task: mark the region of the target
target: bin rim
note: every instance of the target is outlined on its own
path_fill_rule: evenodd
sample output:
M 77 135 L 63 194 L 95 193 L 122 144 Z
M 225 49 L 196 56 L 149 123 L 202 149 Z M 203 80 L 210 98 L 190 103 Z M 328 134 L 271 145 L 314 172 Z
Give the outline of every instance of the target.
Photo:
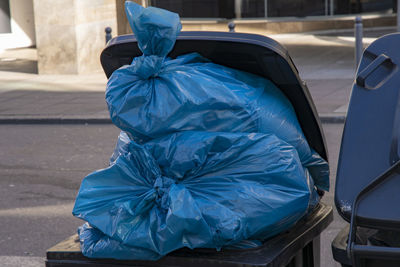
M 239 69 L 265 77 L 271 80 L 286 96 L 292 104 L 304 134 L 310 146 L 323 158 L 328 162 L 328 153 L 325 138 L 317 111 L 306 84 L 300 77 L 299 73 L 290 56 L 286 48 L 276 41 L 268 37 L 262 35 L 245 33 L 229 32 L 193 31 L 182 31 L 177 39 L 174 48 L 168 56 L 173 58 L 179 55 L 196 52 L 216 63 Z M 100 58 L 101 64 L 108 79 L 115 70 L 127 64 L 130 64 L 133 58 L 142 54 L 138 47 L 136 39 L 133 34 L 128 34 L 115 37 L 109 41 L 101 54 Z M 215 51 L 230 51 L 232 55 L 237 54 L 242 56 L 235 63 L 236 57 L 230 58 L 229 65 L 219 62 L 219 54 Z M 244 59 L 247 63 L 252 59 L 251 63 L 255 66 L 251 71 L 240 66 Z

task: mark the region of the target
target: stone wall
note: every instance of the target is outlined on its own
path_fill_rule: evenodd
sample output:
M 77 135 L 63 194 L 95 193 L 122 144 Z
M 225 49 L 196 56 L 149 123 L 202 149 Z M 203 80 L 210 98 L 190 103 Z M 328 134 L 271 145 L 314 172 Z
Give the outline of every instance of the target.
M 105 34 L 104 29 L 108 26 L 116 29 L 117 24 L 116 19 L 116 0 L 92 0 L 88 1 L 76 0 L 34 0 L 35 27 L 38 56 L 38 64 L 39 74 L 77 74 L 101 71 L 101 67 L 99 59 L 101 52 L 105 45 Z
M 125 11 L 124 4 L 126 0 L 116 0 L 116 8 L 117 20 L 118 28 L 115 34 L 120 35 L 127 34 L 131 34 L 132 32 L 128 21 L 126 15 Z M 145 1 L 141 0 L 129 0 L 144 6 L 145 6 Z

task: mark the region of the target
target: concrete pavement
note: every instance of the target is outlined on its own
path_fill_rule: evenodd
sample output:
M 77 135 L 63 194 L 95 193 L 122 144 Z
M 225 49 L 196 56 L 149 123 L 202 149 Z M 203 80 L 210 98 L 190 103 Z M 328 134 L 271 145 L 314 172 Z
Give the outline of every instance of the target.
M 94 73 L 86 75 L 37 75 L 37 51 L 32 48 L 9 50 L 0 52 L 0 123 L 72 123 L 93 122 L 106 123 L 110 122 L 104 98 L 104 93 L 107 80 L 103 73 Z M 346 30 L 341 32 L 334 31 L 298 34 L 287 34 L 269 35 L 274 39 L 286 46 L 302 78 L 307 84 L 321 118 L 323 122 L 343 121 L 347 109 L 347 105 L 355 72 L 354 53 L 352 31 Z M 381 35 L 393 32 L 395 28 L 378 28 L 365 31 L 364 47 Z
M 29 266 L 43 266 L 46 249 L 75 233 L 78 225 L 83 224 L 80 220 L 72 216 L 72 207 L 82 179 L 92 171 L 106 167 L 110 156 L 113 150 L 119 130 L 111 124 L 103 125 L 4 125 L 0 126 L 0 262 L 0 266 L 14 267 Z
M 4 123 L 23 122 L 27 120 L 34 122 L 83 122 L 87 120 L 91 122 L 97 119 L 101 122 L 109 122 L 107 109 L 103 98 L 107 80 L 103 73 L 96 73 L 85 75 L 37 75 L 37 59 L 36 50 L 31 48 L 0 51 L 0 122 Z M 343 31 L 339 33 L 332 31 L 310 34 L 284 34 L 269 36 L 286 46 L 299 71 L 301 78 L 306 81 L 319 113 L 323 120 L 329 122 L 330 117 L 343 118 L 347 109 L 347 104 L 355 72 L 353 40 L 351 31 Z M 365 47 L 382 34 L 393 32 L 395 28 L 379 28 L 366 31 L 367 38 L 363 39 Z

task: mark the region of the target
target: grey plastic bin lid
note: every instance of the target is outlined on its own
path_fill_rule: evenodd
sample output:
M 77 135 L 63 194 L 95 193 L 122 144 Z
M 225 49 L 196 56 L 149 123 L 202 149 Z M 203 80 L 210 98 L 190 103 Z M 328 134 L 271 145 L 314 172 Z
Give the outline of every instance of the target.
M 169 55 L 173 58 L 180 55 L 193 52 L 197 52 L 215 63 L 263 76 L 271 80 L 278 86 L 291 102 L 294 108 L 303 131 L 311 147 L 327 160 L 327 153 L 324 136 L 321 127 L 319 118 L 307 87 L 299 77 L 298 72 L 285 48 L 275 41 L 264 36 L 252 34 L 221 32 L 181 32 L 177 40 L 174 48 Z M 138 47 L 134 35 L 123 35 L 112 39 L 103 51 L 101 55 L 101 64 L 108 79 L 114 71 L 124 65 L 130 64 L 133 58 L 142 54 Z
M 350 221 L 352 212 L 355 212 L 357 226 L 384 228 L 390 229 L 400 227 L 400 173 L 397 165 L 400 158 L 400 145 L 399 141 L 400 133 L 400 72 L 399 68 L 400 60 L 400 34 L 390 34 L 375 41 L 365 50 L 356 75 L 356 80 L 353 87 L 343 134 L 337 172 L 335 196 L 335 202 L 338 212 L 345 220 Z M 354 211 L 353 203 L 357 197 L 358 209 Z

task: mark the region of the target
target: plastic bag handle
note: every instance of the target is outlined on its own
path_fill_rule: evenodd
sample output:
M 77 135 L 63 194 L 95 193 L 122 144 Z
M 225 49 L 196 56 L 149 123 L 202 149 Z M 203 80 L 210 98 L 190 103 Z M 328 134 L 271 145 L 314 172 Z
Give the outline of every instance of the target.
M 369 75 L 375 71 L 378 67 L 387 62 L 392 62 L 390 58 L 384 54 L 381 54 L 374 60 L 365 68 L 359 73 L 356 79 L 356 83 L 360 86 L 367 89 L 373 89 L 371 88 L 366 88 L 366 86 L 365 82 Z

